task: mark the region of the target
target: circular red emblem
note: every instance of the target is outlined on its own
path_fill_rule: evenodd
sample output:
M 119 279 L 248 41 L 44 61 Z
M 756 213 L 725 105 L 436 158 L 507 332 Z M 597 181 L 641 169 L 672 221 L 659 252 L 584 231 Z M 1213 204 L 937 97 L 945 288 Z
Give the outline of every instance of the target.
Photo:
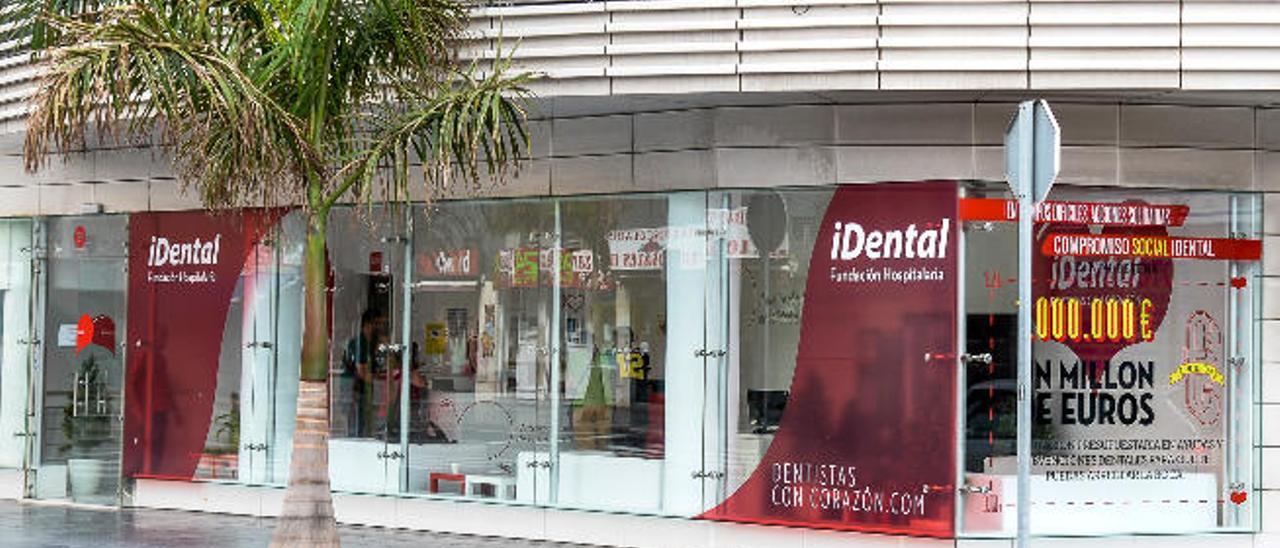
M 84 248 L 87 241 L 87 233 L 84 226 L 80 225 L 75 227 L 73 234 L 73 241 L 75 248 L 80 249 Z

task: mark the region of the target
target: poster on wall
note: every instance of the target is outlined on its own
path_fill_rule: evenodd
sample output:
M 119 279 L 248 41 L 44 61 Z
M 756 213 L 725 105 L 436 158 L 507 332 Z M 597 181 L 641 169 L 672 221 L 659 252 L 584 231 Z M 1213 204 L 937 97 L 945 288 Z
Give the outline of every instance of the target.
M 810 260 L 796 366 L 785 415 L 761 462 L 737 490 L 701 517 L 707 519 L 938 537 L 954 537 L 955 395 L 957 296 L 957 186 L 953 181 L 840 186 L 826 209 Z
M 129 346 L 124 417 L 123 473 L 127 477 L 193 478 L 211 425 L 224 327 L 237 282 L 255 243 L 288 212 L 283 209 L 248 209 L 218 216 L 198 211 L 133 214 L 129 222 L 128 297 L 127 341 Z

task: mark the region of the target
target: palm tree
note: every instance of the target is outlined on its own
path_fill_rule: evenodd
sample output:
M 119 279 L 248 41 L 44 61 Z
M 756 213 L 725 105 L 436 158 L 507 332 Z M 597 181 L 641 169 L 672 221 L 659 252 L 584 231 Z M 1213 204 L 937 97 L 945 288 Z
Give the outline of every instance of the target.
M 40 169 L 51 153 L 73 151 L 101 138 L 149 142 L 168 148 L 175 172 L 185 189 L 195 188 L 207 208 L 286 204 L 302 205 L 308 219 L 301 380 L 289 485 L 273 544 L 281 546 L 336 546 L 339 542 L 333 515 L 327 464 L 329 421 L 325 252 L 327 215 L 338 200 L 407 200 L 415 159 L 423 164 L 421 180 L 431 197 L 457 180 L 473 184 L 489 176 L 501 181 L 528 149 L 525 106 L 527 74 L 511 75 L 507 58 L 485 67 L 457 64 L 454 45 L 467 24 L 467 8 L 454 0 L 8 0 L 0 8 L 0 39 L 25 40 L 42 71 L 27 123 L 23 157 L 28 171 Z

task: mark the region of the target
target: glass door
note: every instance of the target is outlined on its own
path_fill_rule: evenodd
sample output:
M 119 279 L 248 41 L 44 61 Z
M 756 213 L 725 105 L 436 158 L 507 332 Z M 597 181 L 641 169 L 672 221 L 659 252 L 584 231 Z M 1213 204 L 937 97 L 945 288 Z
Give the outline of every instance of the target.
M 790 395 L 800 341 L 801 319 L 811 254 L 822 217 L 833 195 L 830 189 L 748 190 L 710 193 L 707 206 L 706 339 L 707 350 L 704 380 L 707 390 L 704 423 L 703 508 L 717 518 L 732 518 L 728 511 L 718 506 L 730 498 L 753 477 L 762 473 L 759 469 L 781 425 Z
M 37 253 L 37 264 L 44 286 L 44 334 L 38 403 L 34 419 L 40 428 L 40 443 L 31 451 L 35 474 L 33 497 L 96 504 L 115 504 L 119 502 L 124 348 L 119 342 L 125 321 L 126 217 L 118 216 L 53 218 L 44 221 L 44 254 Z
M 401 493 L 405 463 L 400 413 L 402 364 L 408 351 L 405 341 L 405 256 L 409 241 L 403 209 L 377 208 L 362 211 L 353 208 L 333 211 L 329 225 L 330 259 L 334 277 L 333 327 L 334 353 L 330 371 L 332 406 L 330 453 L 331 480 L 334 490 L 382 494 Z
M 557 448 L 551 433 L 557 429 L 553 387 L 558 385 L 555 361 L 559 352 L 553 343 L 556 308 L 552 306 L 554 266 L 550 260 L 555 246 L 554 211 L 551 203 L 519 200 L 448 203 L 415 208 L 413 220 L 413 258 L 409 267 L 411 297 L 407 302 L 408 382 L 402 385 L 402 398 L 410 404 L 400 410 L 407 429 L 407 490 L 414 493 L 544 505 L 554 500 L 553 455 Z
M 675 324 L 677 317 L 702 317 L 701 299 L 681 300 L 682 309 L 673 309 L 669 289 L 675 260 L 683 277 L 701 279 L 700 257 L 685 257 L 672 247 L 671 197 L 650 195 L 589 197 L 560 200 L 556 214 L 559 244 L 552 301 L 558 305 L 556 353 L 560 379 L 552 399 L 559 408 L 554 431 L 553 504 L 559 507 L 651 514 L 678 513 L 692 495 L 696 490 L 697 445 L 685 436 L 674 446 L 672 432 L 697 432 L 697 412 L 682 406 L 679 424 L 673 424 L 672 390 L 681 389 L 681 404 L 692 403 L 682 396 L 699 361 L 691 352 L 673 352 L 671 343 L 695 332 Z M 701 213 L 677 220 L 681 230 L 694 230 L 703 223 Z M 682 213 L 701 212 L 703 193 L 688 193 L 689 205 Z M 682 456 L 678 466 L 671 457 L 676 447 Z M 699 333 L 689 341 L 702 342 Z
M 1014 533 L 1016 525 L 1016 492 L 1006 489 L 1008 476 L 1016 473 L 1017 406 L 1017 338 L 1018 290 L 1017 222 L 970 220 L 961 225 L 961 248 L 964 253 L 961 265 L 962 324 L 965 359 L 961 360 L 958 381 L 961 427 L 959 469 L 960 487 L 957 491 L 963 510 L 958 517 L 958 530 L 966 534 L 1000 536 Z M 971 183 L 964 188 L 963 200 L 1008 199 L 1007 186 L 1002 183 Z

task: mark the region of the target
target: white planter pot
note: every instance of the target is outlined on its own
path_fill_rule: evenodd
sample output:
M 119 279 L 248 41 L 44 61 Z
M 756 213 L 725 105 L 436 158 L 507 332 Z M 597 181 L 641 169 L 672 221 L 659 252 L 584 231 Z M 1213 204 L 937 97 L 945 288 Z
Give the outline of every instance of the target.
M 68 488 L 70 497 L 74 502 L 102 502 L 105 498 L 108 502 L 114 493 L 104 493 L 102 489 L 103 480 L 109 472 L 109 462 L 97 459 L 67 459 Z

